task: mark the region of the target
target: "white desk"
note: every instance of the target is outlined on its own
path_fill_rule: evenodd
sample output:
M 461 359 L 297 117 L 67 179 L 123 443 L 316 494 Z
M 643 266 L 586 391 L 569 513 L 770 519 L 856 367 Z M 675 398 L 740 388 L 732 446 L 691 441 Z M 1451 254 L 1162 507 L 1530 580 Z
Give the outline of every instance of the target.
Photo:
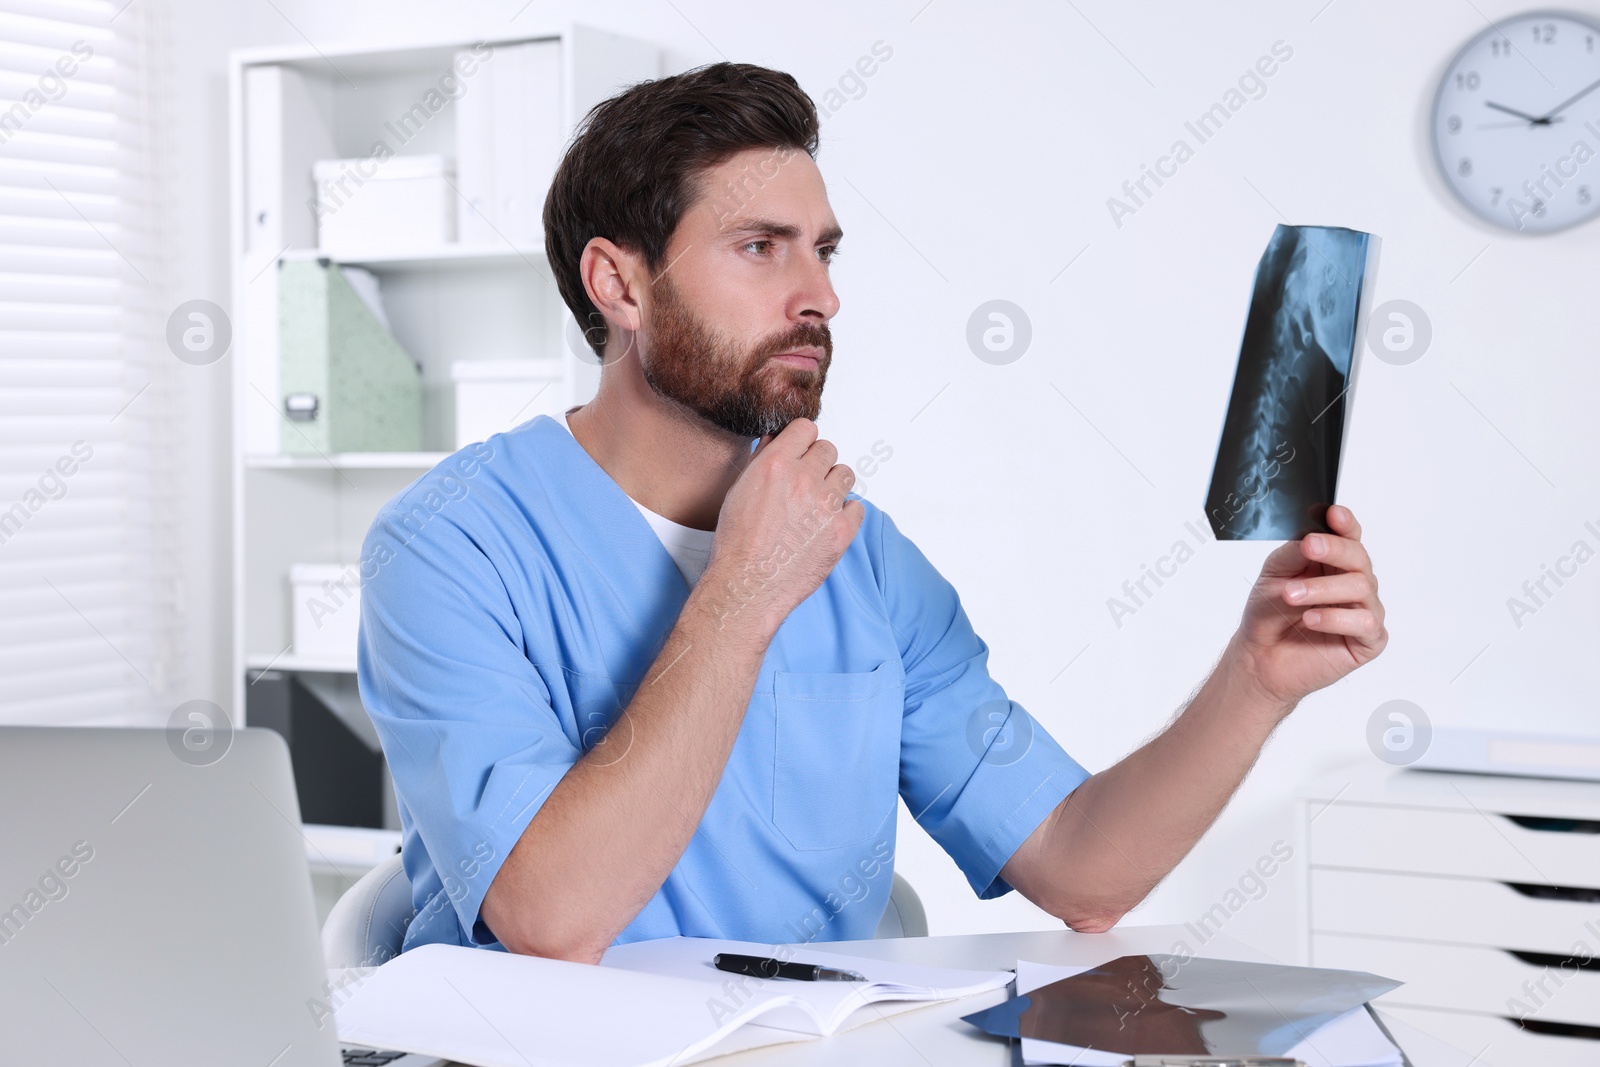
M 960 1017 L 1005 1001 L 1009 991 L 997 991 L 887 1017 L 826 1038 L 741 1052 L 704 1062 L 719 1067 L 899 1067 L 1008 1067 L 1013 1062 L 1009 1042 L 982 1034 Z M 1068 931 L 829 942 L 821 948 L 865 957 L 964 968 L 1000 970 L 1013 968 L 1019 958 L 1048 963 L 1091 966 L 1128 954 L 1169 953 L 1180 940 L 1196 955 L 1259 962 L 1278 962 L 1220 934 L 1202 946 L 1184 926 L 1121 927 L 1105 934 L 1085 935 Z M 1416 1067 L 1482 1067 L 1491 1061 L 1477 1056 L 1480 1050 L 1456 1050 L 1379 1012 L 1380 1017 Z M 1498 1067 L 1527 1067 L 1519 1064 L 1494 1064 Z

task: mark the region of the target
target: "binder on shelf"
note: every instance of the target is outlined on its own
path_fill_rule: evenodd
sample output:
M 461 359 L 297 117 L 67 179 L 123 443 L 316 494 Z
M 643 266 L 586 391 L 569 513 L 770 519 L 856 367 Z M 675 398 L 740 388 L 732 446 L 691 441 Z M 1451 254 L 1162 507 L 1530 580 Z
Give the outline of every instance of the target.
M 458 185 L 463 202 L 457 205 L 459 241 L 478 246 L 541 245 L 543 203 L 564 145 L 560 41 L 547 40 L 495 46 L 490 56 L 476 59 L 479 65 L 456 104 Z
M 283 177 L 283 68 L 276 65 L 247 66 L 243 73 L 243 100 L 245 112 L 244 191 L 246 202 L 246 251 L 254 258 L 275 254 L 283 245 L 284 200 Z
M 334 153 L 334 140 L 330 124 L 333 106 L 331 85 L 283 63 L 249 64 L 242 69 L 242 155 L 245 216 L 242 273 L 251 282 L 243 286 L 235 308 L 240 351 L 248 366 L 248 380 L 279 408 L 278 331 L 277 292 L 271 265 L 288 247 L 311 247 L 315 238 L 315 224 L 309 201 L 312 194 L 311 161 Z M 246 453 L 257 455 L 276 454 L 280 448 L 280 421 L 266 405 L 253 401 L 244 407 Z
M 279 267 L 279 347 L 281 452 L 292 455 L 328 455 L 341 452 L 422 451 L 422 386 L 420 365 L 386 330 L 337 265 L 324 260 L 284 260 Z
M 335 154 L 331 119 L 334 109 L 331 85 L 280 63 L 247 66 L 243 72 L 244 90 L 246 249 L 254 259 L 263 263 L 281 253 L 285 246 L 306 247 L 314 244 L 315 228 L 311 166 L 314 161 Z

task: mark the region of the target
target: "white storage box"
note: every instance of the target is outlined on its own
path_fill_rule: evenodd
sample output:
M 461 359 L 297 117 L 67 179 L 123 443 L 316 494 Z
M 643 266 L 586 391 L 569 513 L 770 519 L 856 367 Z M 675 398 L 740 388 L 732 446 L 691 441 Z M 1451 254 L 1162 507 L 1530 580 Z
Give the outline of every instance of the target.
M 290 569 L 294 655 L 300 659 L 324 660 L 347 667 L 354 664 L 356 657 L 360 607 L 360 569 L 354 564 L 293 564 Z
M 456 417 L 456 448 L 484 440 L 493 434 L 509 430 L 542 414 L 560 419 L 568 404 L 565 365 L 561 360 L 541 359 L 497 359 L 493 360 L 459 360 L 452 363 Z
M 457 232 L 452 160 L 436 155 L 394 156 L 382 161 L 372 158 L 321 160 L 313 164 L 319 249 L 330 253 L 362 255 L 374 250 L 428 248 L 455 242 Z

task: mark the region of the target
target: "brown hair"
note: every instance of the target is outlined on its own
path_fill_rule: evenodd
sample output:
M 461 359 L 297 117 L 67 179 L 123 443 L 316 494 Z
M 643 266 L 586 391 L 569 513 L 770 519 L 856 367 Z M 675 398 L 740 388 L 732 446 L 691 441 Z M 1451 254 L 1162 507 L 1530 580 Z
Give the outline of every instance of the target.
M 595 352 L 602 353 L 605 335 L 603 317 L 587 295 L 579 270 L 580 257 L 590 238 L 605 237 L 626 250 L 642 254 L 652 271 L 662 267 L 671 234 L 700 191 L 694 185 L 704 172 L 746 149 L 765 148 L 802 150 L 815 157 L 820 125 L 813 102 L 790 75 L 751 64 L 720 62 L 669 77 L 642 82 L 592 108 L 581 123 L 556 172 L 543 209 L 546 250 L 562 296 Z

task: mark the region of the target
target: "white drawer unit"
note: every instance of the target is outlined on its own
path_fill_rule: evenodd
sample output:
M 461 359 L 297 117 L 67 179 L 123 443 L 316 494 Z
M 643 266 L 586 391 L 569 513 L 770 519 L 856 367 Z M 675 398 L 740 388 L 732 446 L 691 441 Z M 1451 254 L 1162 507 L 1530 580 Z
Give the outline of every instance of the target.
M 1508 997 L 1528 998 L 1540 983 L 1566 1001 L 1562 1013 L 1574 1023 L 1600 1026 L 1600 972 L 1571 967 L 1560 970 L 1568 955 L 1433 943 L 1418 953 L 1415 945 L 1400 939 L 1316 933 L 1312 937 L 1312 952 L 1318 966 L 1374 971 L 1407 983 L 1384 998 L 1385 1009 L 1400 1005 L 1439 1010 L 1464 1010 L 1486 1015 L 1504 1016 Z
M 1593 1041 L 1550 1037 L 1526 1030 L 1504 1016 L 1385 1006 L 1384 1013 L 1440 1041 L 1450 1049 L 1485 1050 L 1472 1067 L 1594 1067 L 1597 1063 Z M 1405 1047 L 1414 1067 L 1432 1067 L 1432 1062 L 1410 1051 L 1422 1046 L 1414 1041 Z M 1470 1061 L 1463 1057 L 1452 1057 L 1445 1061 L 1457 1064 Z
M 1312 965 L 1372 971 L 1407 983 L 1379 1000 L 1382 1008 L 1479 1064 L 1494 1067 L 1600 1065 L 1600 783 L 1530 779 L 1377 767 L 1329 777 L 1298 792 L 1300 931 L 1303 958 Z

